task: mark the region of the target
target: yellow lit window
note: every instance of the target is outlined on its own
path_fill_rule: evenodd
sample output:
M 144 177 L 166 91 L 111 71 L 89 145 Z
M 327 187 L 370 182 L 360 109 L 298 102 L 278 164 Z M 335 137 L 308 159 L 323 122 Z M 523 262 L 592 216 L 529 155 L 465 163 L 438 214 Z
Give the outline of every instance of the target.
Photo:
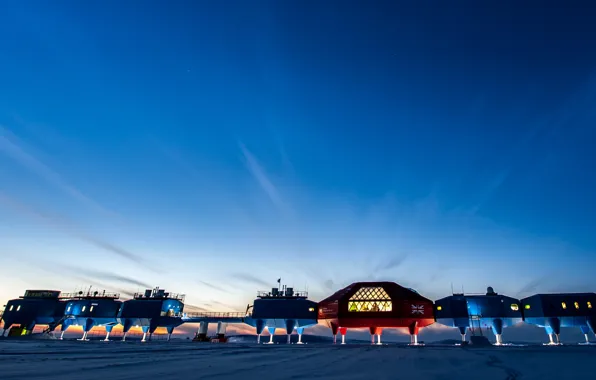
M 9 309 L 9 311 L 12 311 L 14 306 L 15 305 L 11 305 Z
M 440 311 L 442 310 L 442 306 L 437 306 L 437 310 Z
M 17 310 L 18 312 L 21 308 L 21 305 L 17 306 L 16 312 Z
M 309 312 L 314 312 L 315 310 L 312 306 L 310 309 L 309 307 Z
M 363 287 L 356 292 L 350 299 L 348 303 L 348 310 L 352 312 L 388 312 L 392 311 L 392 304 L 391 299 L 384 289 L 381 287 Z
M 90 312 L 92 312 L 94 307 L 95 306 L 91 306 L 90 308 Z
M 566 309 L 567 307 L 565 302 L 562 302 L 561 305 L 563 309 Z
M 86 306 L 83 306 L 82 308 L 82 312 L 85 312 Z
M 511 304 L 511 310 L 516 311 L 520 310 L 519 309 L 519 306 L 516 304 Z
M 592 308 L 592 305 L 590 301 L 588 301 L 587 304 L 588 308 L 592 309 L 590 308 Z
M 574 305 L 576 309 L 579 309 L 579 303 L 578 302 L 574 302 Z
M 532 307 L 528 304 L 526 304 L 525 307 L 526 310 L 528 310 Z

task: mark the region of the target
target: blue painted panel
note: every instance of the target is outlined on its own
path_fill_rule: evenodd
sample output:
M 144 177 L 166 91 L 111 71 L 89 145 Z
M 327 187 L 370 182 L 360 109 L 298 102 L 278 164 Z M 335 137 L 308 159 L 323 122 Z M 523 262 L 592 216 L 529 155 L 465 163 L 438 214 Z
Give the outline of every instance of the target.
M 317 319 L 317 303 L 306 299 L 256 299 L 254 302 L 252 317 L 258 319 Z

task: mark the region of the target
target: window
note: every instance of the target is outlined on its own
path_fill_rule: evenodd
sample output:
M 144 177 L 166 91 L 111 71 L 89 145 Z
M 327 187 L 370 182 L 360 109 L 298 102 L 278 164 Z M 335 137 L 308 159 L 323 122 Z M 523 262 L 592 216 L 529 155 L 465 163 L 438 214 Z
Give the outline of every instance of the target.
M 392 304 L 391 299 L 384 289 L 381 287 L 363 287 L 356 292 L 350 299 L 348 303 L 348 310 L 351 312 L 388 312 L 392 311 Z
M 66 310 L 68 312 L 70 312 L 71 308 L 71 306 L 69 305 Z
M 511 304 L 511 310 L 516 311 L 520 310 L 519 309 L 519 306 L 516 304 Z
M 566 304 L 567 303 L 563 302 L 562 301 L 561 306 L 564 310 L 565 309 L 567 308 Z
M 442 310 L 442 306 L 437 306 L 437 310 L 440 311 Z
M 308 312 L 313 312 L 316 310 L 312 307 L 311 306 L 308 310 L 310 311 Z
M 9 309 L 9 311 L 12 311 L 14 306 L 15 305 L 11 305 Z
M 574 302 L 574 305 L 576 309 L 579 309 L 579 303 L 578 302 Z
M 587 302 L 587 306 L 590 310 L 592 307 L 592 305 L 590 301 Z
M 85 312 L 86 306 L 83 306 L 81 310 L 83 312 Z
M 532 307 L 528 304 L 526 304 L 525 307 L 526 310 L 528 310 Z
M 89 311 L 92 312 L 94 307 L 95 306 L 91 306 Z
M 18 305 L 16 310 L 17 312 L 21 309 L 21 305 Z

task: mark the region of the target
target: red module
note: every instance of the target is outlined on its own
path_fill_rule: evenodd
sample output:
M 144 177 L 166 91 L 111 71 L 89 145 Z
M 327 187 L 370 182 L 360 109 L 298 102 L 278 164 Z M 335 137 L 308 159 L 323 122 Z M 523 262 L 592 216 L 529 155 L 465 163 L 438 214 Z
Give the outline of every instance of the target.
M 419 328 L 425 327 L 434 323 L 433 308 L 433 302 L 414 291 L 392 282 L 358 282 L 345 287 L 319 303 L 318 320 L 327 320 L 333 330 L 334 340 L 338 330 L 342 336 L 342 343 L 345 342 L 345 334 L 348 328 L 358 328 L 369 327 L 373 344 L 375 335 L 378 335 L 379 345 L 382 328 L 408 328 L 412 344 L 417 344 L 417 336 Z

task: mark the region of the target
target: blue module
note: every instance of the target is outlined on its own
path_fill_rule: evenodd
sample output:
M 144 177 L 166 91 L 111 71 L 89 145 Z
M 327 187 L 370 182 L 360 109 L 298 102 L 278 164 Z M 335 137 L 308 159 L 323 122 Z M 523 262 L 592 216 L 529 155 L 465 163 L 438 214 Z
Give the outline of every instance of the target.
M 560 294 L 537 294 L 521 300 L 524 308 L 524 318 L 526 323 L 544 327 L 549 336 L 550 344 L 560 344 L 559 336 L 561 327 L 579 327 L 584 334 L 587 343 L 589 343 L 588 331 L 595 333 L 596 323 L 596 293 L 564 293 Z M 552 339 L 555 334 L 556 341 Z
M 169 335 L 169 339 L 174 329 L 182 323 L 182 314 L 184 307 L 184 295 L 166 293 L 164 289 L 155 288 L 154 290 L 148 289 L 143 294 L 139 293 L 135 294 L 133 299 L 124 302 L 119 316 L 120 322 L 124 327 L 124 341 L 129 330 L 134 326 L 138 326 L 142 328 L 144 334 L 143 339 L 144 342 L 148 331 L 151 335 L 159 327 L 166 327 Z
M 15 324 L 21 325 L 17 335 L 23 335 L 30 334 L 37 324 L 45 325 L 49 325 L 49 331 L 53 331 L 61 321 L 66 304 L 64 300 L 60 295 L 60 291 L 46 290 L 27 290 L 23 296 L 17 299 L 10 300 L 6 306 L 2 318 L 4 321 L 4 328 L 3 335 Z
M 269 344 L 273 342 L 273 338 L 276 328 L 284 328 L 287 332 L 289 344 L 292 332 L 297 328 L 298 338 L 298 343 L 302 343 L 301 338 L 304 328 L 317 324 L 318 306 L 316 302 L 308 300 L 306 292 L 298 292 L 291 288 L 285 286 L 281 288 L 272 288 L 271 292 L 258 292 L 257 297 L 252 307 L 252 313 L 251 318 L 247 318 L 244 322 L 256 328 L 258 343 L 260 343 L 260 336 L 266 326 L 271 336 Z
M 465 342 L 465 335 L 468 328 L 475 329 L 485 327 L 490 327 L 495 335 L 497 345 L 503 344 L 501 337 L 503 328 L 514 325 L 523 321 L 523 314 L 520 300 L 495 293 L 492 287 L 488 287 L 486 295 L 474 295 L 456 294 L 439 300 L 435 302 L 435 318 L 438 323 L 451 327 L 458 327 L 462 336 L 462 341 Z
M 106 340 L 108 340 L 109 335 L 115 325 L 119 324 L 118 316 L 122 302 L 118 300 L 120 294 L 101 292 L 96 291 L 92 293 L 90 291 L 86 293 L 80 292 L 72 297 L 67 303 L 64 313 L 64 320 L 62 323 L 62 331 L 61 340 L 65 331 L 71 326 L 82 326 L 84 333 L 81 340 L 86 340 L 88 332 L 95 326 L 105 326 L 107 333 Z

